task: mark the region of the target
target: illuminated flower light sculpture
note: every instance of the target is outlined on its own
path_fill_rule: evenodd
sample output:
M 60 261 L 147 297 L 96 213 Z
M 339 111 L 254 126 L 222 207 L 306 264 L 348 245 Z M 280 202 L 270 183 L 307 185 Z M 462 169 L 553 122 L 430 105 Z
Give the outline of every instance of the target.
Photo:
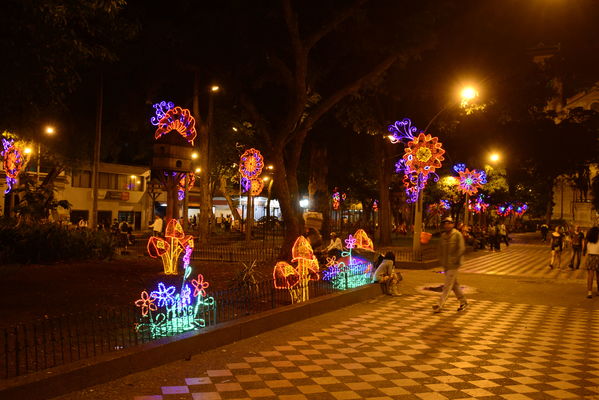
M 357 247 L 360 241 L 360 245 L 365 245 L 364 249 L 367 249 L 372 243 L 370 239 L 366 236 L 367 240 L 365 244 L 363 235 L 367 235 L 361 230 L 359 230 L 355 233 L 360 235 L 363 239 L 359 239 L 351 235 L 345 240 L 346 246 L 348 250 L 341 253 L 341 257 L 338 261 L 335 257 L 327 258 L 327 268 L 322 271 L 322 280 L 330 281 L 335 289 L 343 290 L 360 286 L 370 283 L 373 270 L 373 266 L 371 262 L 360 257 L 352 256 L 353 249 Z
M 417 128 L 413 126 L 410 119 L 406 118 L 401 121 L 396 121 L 395 124 L 389 126 L 388 130 L 391 134 L 389 137 L 392 143 L 407 142 L 404 150 L 405 154 L 395 166 L 397 173 L 404 173 L 404 177 L 403 182 L 406 189 L 407 199 L 408 202 L 414 202 L 418 200 L 420 193 L 426 185 L 430 174 L 437 182 L 439 178 L 435 171 L 442 166 L 443 156 L 445 152 L 437 138 L 423 132 L 416 136 Z
M 309 293 L 308 282 L 312 280 L 319 280 L 319 266 L 318 261 L 314 255 L 312 247 L 305 237 L 301 236 L 295 242 L 292 249 L 292 263 L 298 263 L 295 268 L 286 262 L 281 261 L 276 264 L 273 273 L 274 287 L 277 289 L 288 289 L 291 297 L 292 303 L 296 303 L 309 300 Z
M 487 179 L 486 174 L 484 171 L 474 169 L 471 171 L 462 164 L 456 164 L 453 168 L 459 175 L 459 181 L 458 190 L 465 194 L 470 195 L 475 195 L 482 186 L 487 183 Z
M 262 191 L 264 187 L 264 181 L 261 179 L 252 179 L 250 187 L 252 197 L 253 196 L 258 196 Z
M 135 327 L 138 332 L 149 332 L 152 338 L 167 336 L 204 327 L 206 323 L 206 317 L 214 320 L 216 313 L 214 297 L 207 297 L 206 289 L 210 284 L 204 281 L 203 275 L 198 274 L 197 278 L 192 280 L 190 286 L 187 280 L 191 274 L 190 259 L 194 247 L 188 244 L 185 248 L 185 253 L 183 260 L 184 275 L 178 294 L 175 286 L 167 286 L 160 281 L 156 290 L 149 292 L 144 290 L 141 294 L 141 298 L 135 301 L 135 305 L 141 309 L 141 316 L 140 321 Z
M 17 177 L 25 165 L 27 160 L 22 153 L 17 147 L 13 139 L 3 139 L 2 140 L 3 149 L 0 154 L 3 158 L 3 166 L 6 176 L 7 190 L 6 188 L 5 193 L 9 193 L 17 182 Z
M 469 201 L 469 210 L 474 213 L 479 214 L 484 213 L 487 209 L 489 205 L 485 200 L 485 196 L 482 194 L 480 194 L 475 198 Z
M 504 204 L 498 206 L 497 209 L 497 213 L 499 216 L 506 217 L 510 215 L 513 211 L 513 207 L 512 205 L 508 203 L 504 203 Z
M 261 173 L 263 169 L 264 163 L 263 158 L 259 150 L 252 148 L 245 151 L 241 157 L 240 163 L 239 170 L 242 176 L 250 180 L 258 178 Z
M 154 258 L 160 257 L 162 260 L 165 274 L 177 275 L 177 263 L 180 253 L 184 250 L 190 249 L 193 251 L 194 244 L 192 235 L 185 236 L 184 232 L 179 222 L 175 219 L 171 219 L 167 225 L 164 239 L 159 237 L 150 237 L 147 245 L 147 249 L 150 256 Z
M 332 199 L 332 206 L 334 210 L 338 210 L 341 202 L 341 197 L 340 193 L 336 190 L 333 192 Z
M 358 229 L 355 233 L 354 235 L 355 241 L 355 246 L 356 248 L 370 251 L 374 251 L 374 247 L 373 242 L 368 236 L 366 232 L 362 229 Z
M 191 115 L 190 111 L 174 105 L 172 102 L 167 102 L 163 101 L 154 105 L 156 116 L 151 118 L 151 123 L 157 127 L 155 134 L 155 139 L 159 139 L 160 137 L 173 131 L 177 132 L 191 144 L 192 146 L 197 135 L 195 127 L 195 120 Z
M 181 201 L 185 198 L 185 194 L 192 189 L 195 183 L 195 174 L 193 173 L 188 173 L 190 174 L 183 175 L 178 185 L 178 189 L 177 196 L 179 201 Z M 185 187 L 186 179 L 186 175 L 188 180 L 187 184 L 187 187 Z
M 515 203 L 513 206 L 513 210 L 514 214 L 518 216 L 522 216 L 527 211 L 528 207 L 526 203 Z
M 450 210 L 451 208 L 451 202 L 448 200 L 442 199 L 437 203 L 433 203 L 429 205 L 427 210 L 429 214 L 434 215 L 443 215 L 445 211 Z

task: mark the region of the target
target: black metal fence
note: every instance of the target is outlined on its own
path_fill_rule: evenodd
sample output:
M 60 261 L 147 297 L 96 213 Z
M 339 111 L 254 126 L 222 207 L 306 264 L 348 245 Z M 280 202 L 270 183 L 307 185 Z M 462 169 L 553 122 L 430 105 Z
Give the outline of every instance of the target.
M 95 310 L 83 313 L 65 315 L 36 321 L 0 330 L 0 375 L 6 379 L 35 372 L 81 360 L 105 353 L 114 352 L 157 339 L 156 331 L 135 329 L 141 321 L 139 308 L 131 305 L 111 309 Z M 274 289 L 273 280 L 268 280 L 255 285 L 233 288 L 211 294 L 214 299 L 213 305 L 199 309 L 199 315 L 208 326 L 291 304 L 291 298 L 288 290 Z M 328 280 L 309 281 L 308 286 L 310 299 L 338 291 Z M 160 337 L 175 335 L 181 331 L 174 328 L 173 332 L 161 330 Z

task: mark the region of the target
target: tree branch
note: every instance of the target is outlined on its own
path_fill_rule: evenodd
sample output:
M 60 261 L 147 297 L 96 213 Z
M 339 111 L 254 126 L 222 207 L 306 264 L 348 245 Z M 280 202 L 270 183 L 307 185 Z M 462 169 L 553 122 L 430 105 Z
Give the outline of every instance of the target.
M 328 23 L 322 26 L 321 29 L 315 32 L 307 38 L 305 46 L 308 52 L 324 37 L 332 31 L 343 22 L 350 17 L 364 4 L 369 0 L 357 0 L 352 5 L 348 7 L 340 13 L 336 14 L 335 18 Z
M 308 54 L 301 40 L 297 17 L 291 6 L 291 0 L 282 0 L 283 12 L 291 42 L 294 64 L 294 84 L 291 90 L 294 96 L 292 102 L 289 112 L 283 124 L 283 128 L 285 132 L 292 131 L 296 125 L 304 111 L 307 95 L 307 89 L 306 85 L 307 79 Z
M 268 126 L 263 122 L 267 119 L 260 113 L 255 105 L 243 92 L 240 96 L 240 101 L 242 105 L 245 109 L 250 115 L 259 130 L 263 131 L 263 136 L 266 142 L 266 145 L 271 149 L 273 149 L 273 143 L 271 137 L 272 133 Z
M 384 72 L 392 66 L 402 55 L 397 53 L 387 57 L 367 73 L 334 93 L 317 105 L 313 112 L 306 117 L 300 126 L 286 137 L 285 144 L 289 143 L 294 137 L 296 132 L 305 131 L 309 131 L 312 127 L 322 116 L 346 96 L 351 94 L 361 89 L 364 85 Z

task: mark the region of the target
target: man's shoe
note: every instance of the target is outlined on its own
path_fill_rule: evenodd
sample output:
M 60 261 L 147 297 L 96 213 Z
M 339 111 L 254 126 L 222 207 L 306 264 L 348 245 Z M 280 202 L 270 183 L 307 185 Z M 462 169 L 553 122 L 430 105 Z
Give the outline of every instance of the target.
M 433 305 L 432 308 L 434 313 L 440 313 L 441 311 L 441 307 L 438 305 Z
M 458 312 L 463 311 L 467 309 L 469 305 L 468 303 L 464 303 L 460 304 L 460 305 L 457 310 Z

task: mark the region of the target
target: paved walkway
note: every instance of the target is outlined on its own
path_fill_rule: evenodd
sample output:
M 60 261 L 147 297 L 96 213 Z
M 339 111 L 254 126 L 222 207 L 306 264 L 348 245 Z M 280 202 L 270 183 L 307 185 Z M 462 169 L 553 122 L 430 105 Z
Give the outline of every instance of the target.
M 469 258 L 461 268 L 461 272 L 481 273 L 485 274 L 551 278 L 576 279 L 586 279 L 586 271 L 584 267 L 584 257 L 579 269 L 571 270 L 568 265 L 572 254 L 571 248 L 563 249 L 561 265 L 554 268 L 549 268 L 550 254 L 550 248 L 548 244 L 533 239 L 530 234 L 519 236 L 515 235 L 516 242 L 507 247 L 502 244 L 500 252 L 490 252 L 486 250 L 480 250 L 471 254 L 476 258 Z
M 552 271 L 545 265 L 549 252 L 546 246 L 516 242 L 506 251 L 485 254 L 469 259 L 460 275 L 460 281 L 467 289 L 470 308 L 458 314 L 456 300 L 451 298 L 445 311 L 433 315 L 431 308 L 439 294 L 422 288 L 442 283 L 442 277 L 435 269 L 424 271 L 403 270 L 402 297 L 393 298 L 385 296 L 323 315 L 192 357 L 190 361 L 179 361 L 58 398 L 62 400 L 99 399 L 154 400 L 280 399 L 288 400 L 397 399 L 439 400 L 452 399 L 516 400 L 567 399 L 599 399 L 599 297 L 588 300 L 580 272 Z

